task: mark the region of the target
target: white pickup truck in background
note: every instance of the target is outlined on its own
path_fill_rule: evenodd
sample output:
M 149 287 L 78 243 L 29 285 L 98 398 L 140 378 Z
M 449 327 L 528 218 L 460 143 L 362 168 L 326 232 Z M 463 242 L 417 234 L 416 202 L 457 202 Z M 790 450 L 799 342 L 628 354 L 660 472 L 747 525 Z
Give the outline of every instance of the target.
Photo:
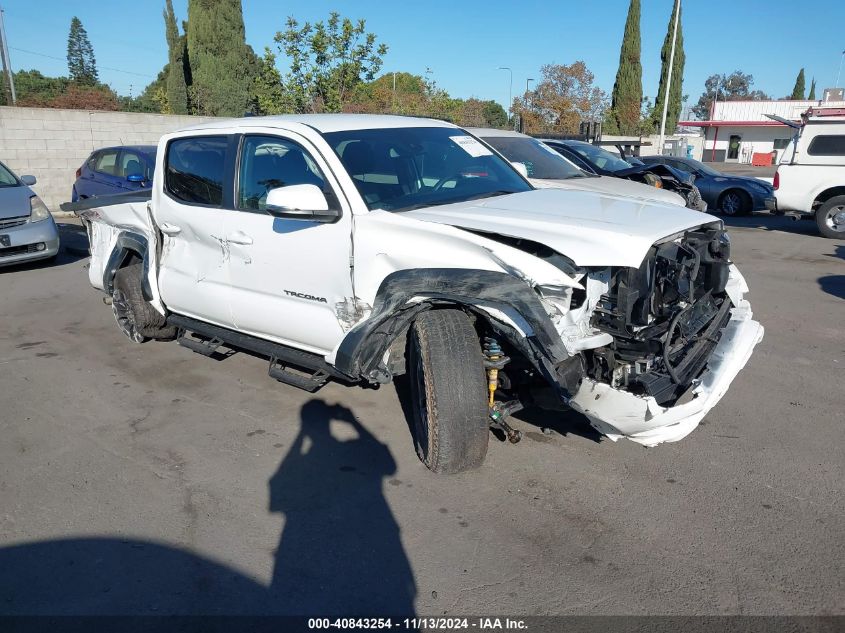
M 790 121 L 777 119 L 797 130 L 790 146 L 783 154 L 774 179 L 774 186 L 777 203 L 777 211 L 814 216 L 821 235 L 830 238 L 845 239 L 845 108 L 812 108 L 805 114 L 802 126 Z

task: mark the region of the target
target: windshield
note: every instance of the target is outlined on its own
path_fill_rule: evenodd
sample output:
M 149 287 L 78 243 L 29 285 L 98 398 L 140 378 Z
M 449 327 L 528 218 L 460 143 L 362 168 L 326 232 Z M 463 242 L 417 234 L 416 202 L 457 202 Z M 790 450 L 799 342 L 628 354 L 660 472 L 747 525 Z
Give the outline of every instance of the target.
M 0 162 L 0 187 L 4 187 L 17 186 L 18 182 L 15 176 Z
M 328 133 L 323 135 L 343 164 L 370 210 L 400 211 L 532 190 L 531 186 L 505 161 L 476 139 L 458 128 L 412 128 L 351 130 Z
M 483 137 L 485 141 L 501 153 L 510 161 L 522 163 L 526 166 L 529 178 L 546 179 L 566 179 L 584 177 L 585 173 L 548 146 L 535 139 L 524 137 L 508 136 L 510 137 Z
M 622 159 L 610 152 L 599 147 L 586 143 L 571 143 L 566 146 L 576 152 L 601 169 L 613 172 L 631 168 L 631 164 Z

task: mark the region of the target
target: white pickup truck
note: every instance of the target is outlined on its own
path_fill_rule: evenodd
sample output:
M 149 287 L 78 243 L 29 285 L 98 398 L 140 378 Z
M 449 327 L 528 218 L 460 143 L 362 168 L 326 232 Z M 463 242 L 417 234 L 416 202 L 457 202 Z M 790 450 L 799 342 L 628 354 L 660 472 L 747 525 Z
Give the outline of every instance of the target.
M 845 108 L 814 108 L 805 113 L 802 125 L 772 116 L 797 130 L 790 146 L 783 153 L 773 182 L 778 213 L 786 212 L 814 217 L 821 234 L 829 238 L 845 239 Z
M 435 472 L 455 472 L 478 466 L 486 454 L 490 426 L 497 427 L 515 442 L 520 434 L 507 423 L 508 415 L 528 404 L 575 409 L 611 439 L 626 437 L 648 446 L 685 437 L 724 394 L 763 336 L 763 327 L 752 318 L 745 281 L 729 258 L 731 242 L 717 218 L 689 209 L 576 190 L 535 190 L 513 165 L 468 132 L 445 122 L 403 117 L 360 115 L 314 115 L 254 118 L 208 123 L 167 135 L 160 140 L 151 193 L 72 203 L 88 229 L 91 249 L 90 282 L 110 297 L 118 325 L 134 342 L 174 338 L 193 351 L 210 356 L 221 344 L 268 356 L 272 378 L 313 391 L 330 379 L 378 386 L 408 371 L 412 402 L 414 439 L 421 460 Z

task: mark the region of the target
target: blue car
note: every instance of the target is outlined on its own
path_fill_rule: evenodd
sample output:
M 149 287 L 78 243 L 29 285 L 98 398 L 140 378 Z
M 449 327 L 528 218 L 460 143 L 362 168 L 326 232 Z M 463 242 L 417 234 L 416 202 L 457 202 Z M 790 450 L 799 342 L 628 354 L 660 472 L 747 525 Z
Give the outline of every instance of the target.
M 75 202 L 86 198 L 123 193 L 151 188 L 157 147 L 152 145 L 139 145 L 102 148 L 94 151 L 76 172 L 76 180 L 73 187 L 71 200 Z
M 776 208 L 773 186 L 757 178 L 731 175 L 720 172 L 698 161 L 692 159 L 668 156 L 648 156 L 639 158 L 648 165 L 663 164 L 690 174 L 694 176 L 694 181 L 709 209 L 731 216 L 747 215 L 753 211 Z

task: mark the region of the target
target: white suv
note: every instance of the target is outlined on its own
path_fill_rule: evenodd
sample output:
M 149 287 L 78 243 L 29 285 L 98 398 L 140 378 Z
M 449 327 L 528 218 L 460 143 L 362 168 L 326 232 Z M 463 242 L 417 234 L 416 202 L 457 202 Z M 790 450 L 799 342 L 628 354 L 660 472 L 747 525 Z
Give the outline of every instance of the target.
M 603 434 L 652 445 L 686 436 L 724 394 L 764 333 L 752 316 L 745 281 L 730 260 L 730 241 L 718 219 L 689 209 L 588 192 L 557 189 L 535 190 L 511 164 L 464 130 L 445 122 L 401 117 L 361 115 L 309 115 L 210 122 L 161 138 L 151 190 L 72 204 L 88 226 L 91 246 L 90 282 L 110 296 L 118 326 L 134 341 L 174 338 L 193 351 L 210 356 L 219 345 L 247 349 L 270 358 L 269 374 L 280 381 L 314 391 L 330 379 L 377 386 L 409 373 L 415 438 L 419 457 L 435 472 L 454 472 L 478 466 L 486 455 L 489 425 L 500 428 L 513 442 L 520 434 L 507 424 L 507 415 L 530 403 L 577 409 Z
M 798 129 L 790 147 L 783 154 L 774 179 L 774 185 L 778 212 L 790 212 L 814 217 L 822 235 L 829 238 L 845 239 L 845 109 L 818 108 L 807 111 L 803 125 L 782 121 Z

